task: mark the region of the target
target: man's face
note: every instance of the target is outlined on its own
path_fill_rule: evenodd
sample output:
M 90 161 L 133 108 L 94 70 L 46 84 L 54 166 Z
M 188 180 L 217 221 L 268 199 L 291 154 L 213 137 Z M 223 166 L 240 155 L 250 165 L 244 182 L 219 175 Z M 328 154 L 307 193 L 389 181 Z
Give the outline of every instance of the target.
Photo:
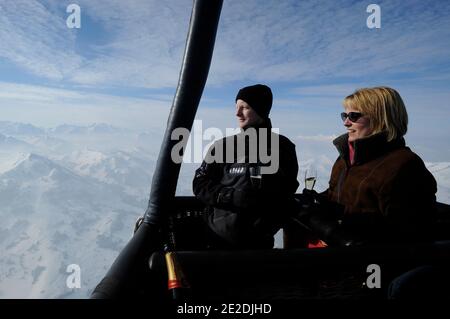
M 262 123 L 263 119 L 244 101 L 240 99 L 239 98 L 236 102 L 236 115 L 238 120 L 238 124 L 240 128 L 244 129 L 245 128 L 257 126 L 257 125 Z

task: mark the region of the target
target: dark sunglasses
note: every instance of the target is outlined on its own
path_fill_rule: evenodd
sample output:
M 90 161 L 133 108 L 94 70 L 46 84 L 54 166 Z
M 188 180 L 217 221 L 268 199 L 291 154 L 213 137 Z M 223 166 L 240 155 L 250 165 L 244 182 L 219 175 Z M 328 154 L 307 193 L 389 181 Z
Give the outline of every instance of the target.
M 347 113 L 343 112 L 340 114 L 341 116 L 342 121 L 345 121 L 347 117 L 351 122 L 356 122 L 359 118 L 363 116 L 363 114 L 359 112 L 351 112 Z

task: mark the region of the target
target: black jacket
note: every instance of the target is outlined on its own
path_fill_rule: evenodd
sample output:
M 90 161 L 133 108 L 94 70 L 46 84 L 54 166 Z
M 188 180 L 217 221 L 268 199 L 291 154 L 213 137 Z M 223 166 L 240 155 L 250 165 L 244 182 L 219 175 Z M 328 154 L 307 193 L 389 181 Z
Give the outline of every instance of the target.
M 273 248 L 273 235 L 279 230 L 284 219 L 290 211 L 293 197 L 299 184 L 297 180 L 298 166 L 294 144 L 287 138 L 270 131 L 270 122 L 263 127 L 271 134 L 262 134 L 258 127 L 255 131 L 257 143 L 245 139 L 245 135 L 250 135 L 248 129 L 238 134 L 221 139 L 213 144 L 201 166 L 196 172 L 193 182 L 193 191 L 197 198 L 207 205 L 207 223 L 211 230 L 232 246 L 239 248 Z M 274 161 L 267 163 L 267 158 L 261 155 L 270 154 L 276 157 L 277 150 L 279 154 L 279 166 L 273 173 L 265 174 L 264 169 L 269 170 Z M 271 142 L 278 138 L 278 146 Z M 234 145 L 231 153 L 227 146 Z M 246 145 L 241 150 L 237 145 Z

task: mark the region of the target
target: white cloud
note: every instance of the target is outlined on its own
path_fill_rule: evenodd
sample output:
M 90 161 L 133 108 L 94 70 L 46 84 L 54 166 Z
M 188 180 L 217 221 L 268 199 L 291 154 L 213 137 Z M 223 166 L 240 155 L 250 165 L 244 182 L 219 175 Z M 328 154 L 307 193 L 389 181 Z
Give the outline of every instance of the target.
M 89 124 L 95 122 L 112 124 L 117 126 L 140 129 L 153 128 L 164 129 L 172 101 L 161 99 L 165 96 L 158 95 L 155 99 L 150 96 L 142 98 L 123 97 L 89 92 L 30 85 L 6 83 L 0 82 L 0 106 L 3 120 L 23 122 L 49 127 L 55 126 L 63 123 L 74 124 Z
M 367 77 L 381 75 L 394 77 L 404 72 L 419 76 L 430 76 L 430 71 L 436 63 L 446 63 L 450 52 L 450 44 L 443 40 L 450 36 L 450 5 L 446 2 L 435 3 L 388 1 L 379 2 L 382 9 L 382 29 L 370 30 L 366 27 L 366 4 L 357 2 L 311 1 L 262 2 L 254 0 L 244 1 L 231 0 L 224 3 L 209 80 L 210 85 L 218 86 L 231 81 L 249 80 L 266 81 L 293 81 Z M 176 86 L 191 12 L 191 2 L 178 0 L 164 1 L 78 1 L 85 22 L 78 31 L 68 29 L 65 24 L 67 2 L 47 1 L 3 1 L 0 19 L 0 56 L 41 77 L 56 80 L 63 79 L 86 85 L 116 85 L 158 88 Z M 98 39 L 84 39 L 84 34 Z
M 48 10 L 45 5 L 38 1 L 16 0 L 18 1 L 4 1 L 0 3 L 0 56 L 9 60 L 20 67 L 39 76 L 53 80 L 60 80 L 66 78 L 70 73 L 81 65 L 83 58 L 75 53 L 75 35 L 66 26 L 64 15 L 57 15 Z
M 0 56 L 12 62 L 22 68 L 38 76 L 52 80 L 68 80 L 75 83 L 91 85 L 104 85 L 119 84 L 128 86 L 165 87 L 172 87 L 176 85 L 189 21 L 190 3 L 176 2 L 165 4 L 158 1 L 147 2 L 139 1 L 105 1 L 77 1 L 81 8 L 82 27 L 78 30 L 67 28 L 65 20 L 69 14 L 65 12 L 65 7 L 68 3 L 53 1 L 46 2 L 21 0 L 0 3 L 0 39 Z M 101 33 L 97 36 L 108 39 L 104 44 L 102 40 L 86 43 L 79 42 L 83 31 L 87 34 L 95 32 L 98 27 Z M 88 17 L 93 21 L 92 26 L 82 22 Z
M 20 84 L 12 83 L 0 82 L 0 99 L 6 103 L 4 105 L 11 101 L 21 101 L 33 103 L 50 102 L 56 102 L 62 99 L 80 99 L 82 96 L 82 94 L 74 91 L 52 88 L 43 86 Z
M 156 1 L 122 1 L 117 0 L 105 2 L 80 1 L 80 5 L 89 17 L 103 27 L 110 36 L 111 40 L 103 44 L 90 45 L 87 50 L 94 49 L 101 53 L 74 72 L 71 79 L 77 83 L 93 85 L 100 84 L 118 84 L 128 86 L 159 88 L 164 87 L 174 87 L 177 83 L 186 36 L 188 28 L 191 2 L 177 1 L 166 2 Z
M 218 59 L 213 62 L 212 70 L 219 72 L 211 76 L 217 81 L 229 78 L 221 72 L 233 73 L 242 79 L 269 79 L 275 81 L 304 80 L 346 77 L 358 77 L 376 74 L 394 75 L 406 71 L 413 73 L 427 69 L 434 63 L 445 62 L 450 50 L 449 44 L 439 39 L 448 38 L 450 22 L 448 14 L 449 6 L 435 4 L 442 13 L 437 13 L 426 5 L 416 1 L 409 1 L 407 5 L 399 2 L 380 2 L 385 22 L 380 30 L 369 30 L 366 26 L 366 6 L 362 3 L 323 1 L 318 4 L 312 1 L 275 3 L 254 1 L 224 3 L 221 28 L 218 33 L 216 52 Z M 228 71 L 221 60 L 228 61 L 241 61 L 243 65 L 232 64 Z
M 292 89 L 292 93 L 301 96 L 309 96 L 330 97 L 337 97 L 341 99 L 355 91 L 358 88 L 356 84 L 352 84 L 333 84 L 325 85 L 305 86 Z
M 324 135 L 318 134 L 320 135 L 310 136 L 304 136 L 300 135 L 296 137 L 297 139 L 305 141 L 318 142 L 326 142 L 328 143 L 333 141 L 337 136 L 338 135 Z

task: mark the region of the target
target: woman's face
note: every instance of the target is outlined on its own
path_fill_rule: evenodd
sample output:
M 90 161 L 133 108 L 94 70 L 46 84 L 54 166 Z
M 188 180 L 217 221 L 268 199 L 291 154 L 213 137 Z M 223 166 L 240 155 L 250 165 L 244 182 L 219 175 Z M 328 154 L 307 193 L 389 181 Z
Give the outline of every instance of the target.
M 372 134 L 372 130 L 370 127 L 370 119 L 362 113 L 362 116 L 353 121 L 347 116 L 343 123 L 347 130 L 349 138 L 348 139 L 349 142 L 352 142 L 358 139 L 366 137 Z M 361 114 L 361 112 L 349 107 L 345 107 L 345 113 L 348 114 L 352 112 Z

